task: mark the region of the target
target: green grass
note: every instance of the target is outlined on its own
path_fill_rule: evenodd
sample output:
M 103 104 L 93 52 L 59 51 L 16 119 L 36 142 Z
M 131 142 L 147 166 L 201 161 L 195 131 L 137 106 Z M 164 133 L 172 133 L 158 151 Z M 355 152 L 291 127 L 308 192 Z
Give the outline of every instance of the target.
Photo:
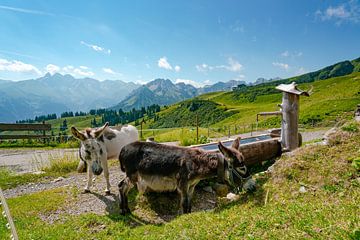
M 149 224 L 143 221 L 140 215 L 121 216 L 116 213 L 105 215 L 98 215 L 91 213 L 76 215 L 61 214 L 52 224 L 42 220 L 45 216 L 50 216 L 58 211 L 67 207 L 69 203 L 76 203 L 77 190 L 70 188 L 56 189 L 9 199 L 8 202 L 21 239 L 177 239 L 337 239 L 359 239 L 360 227 L 360 218 L 359 211 L 360 193 L 359 170 L 354 163 L 360 156 L 360 133 L 355 131 L 346 131 L 342 130 L 330 137 L 337 140 L 331 142 L 331 146 L 310 145 L 302 148 L 290 155 L 284 155 L 276 163 L 271 175 L 258 175 L 257 180 L 259 186 L 257 191 L 253 194 L 241 193 L 239 200 L 232 203 L 220 201 L 218 207 L 213 211 L 202 211 L 184 215 L 180 215 L 170 222 L 160 225 Z M 7 239 L 8 231 L 4 226 L 4 219 L 0 217 L 0 239 Z M 305 187 L 306 193 L 298 192 L 301 186 Z

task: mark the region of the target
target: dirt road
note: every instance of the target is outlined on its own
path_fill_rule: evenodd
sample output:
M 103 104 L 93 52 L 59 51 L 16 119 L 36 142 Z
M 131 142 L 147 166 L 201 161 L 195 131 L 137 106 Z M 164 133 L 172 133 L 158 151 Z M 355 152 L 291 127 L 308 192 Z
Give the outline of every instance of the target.
M 18 173 L 34 172 L 39 171 L 42 167 L 47 165 L 52 159 L 61 158 L 65 156 L 78 158 L 78 149 L 53 149 L 49 150 L 29 149 L 0 149 L 0 167 L 5 167 L 9 169 Z

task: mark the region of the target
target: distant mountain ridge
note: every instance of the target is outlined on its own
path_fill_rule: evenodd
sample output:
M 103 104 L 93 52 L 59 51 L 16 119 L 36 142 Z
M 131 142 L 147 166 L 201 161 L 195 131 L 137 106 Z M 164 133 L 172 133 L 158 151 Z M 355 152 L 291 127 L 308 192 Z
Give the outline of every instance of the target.
M 66 111 L 87 111 L 94 108 L 106 108 L 123 99 L 133 90 L 140 86 L 133 83 L 128 83 L 118 80 L 114 81 L 110 80 L 100 81 L 90 78 L 77 79 L 70 75 L 62 75 L 58 73 L 52 75 L 48 73 L 44 76 L 37 79 L 25 80 L 16 82 L 12 81 L 0 80 L 0 122 L 14 122 L 14 121 L 51 113 L 60 113 Z
M 146 107 L 153 104 L 164 105 L 168 105 L 194 97 L 198 95 L 210 92 L 219 91 L 229 91 L 233 87 L 246 82 L 242 81 L 231 80 L 228 82 L 219 82 L 212 85 L 208 85 L 201 88 L 196 88 L 189 84 L 182 83 L 178 83 L 174 84 L 168 79 L 156 79 L 148 83 L 135 90 L 131 93 L 123 100 L 118 104 L 110 108 L 116 110 L 121 109 L 127 112 L 133 108 L 138 109 L 142 107 Z

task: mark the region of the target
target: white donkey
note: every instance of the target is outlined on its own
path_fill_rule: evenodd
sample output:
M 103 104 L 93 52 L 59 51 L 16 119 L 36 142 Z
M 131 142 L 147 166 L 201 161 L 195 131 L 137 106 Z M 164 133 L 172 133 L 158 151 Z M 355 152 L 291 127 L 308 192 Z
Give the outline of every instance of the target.
M 100 175 L 104 169 L 106 184 L 105 194 L 110 194 L 109 170 L 107 160 L 110 159 L 117 159 L 122 148 L 124 146 L 139 139 L 138 130 L 134 126 L 128 125 L 124 126 L 119 130 L 108 127 L 108 121 L 105 125 L 99 128 L 88 128 L 83 131 L 78 131 L 75 127 L 71 127 L 71 131 L 74 136 L 81 141 L 79 152 L 80 159 L 79 168 L 82 164 L 87 166 L 87 184 L 84 190 L 84 193 L 89 193 L 92 182 L 93 174 Z

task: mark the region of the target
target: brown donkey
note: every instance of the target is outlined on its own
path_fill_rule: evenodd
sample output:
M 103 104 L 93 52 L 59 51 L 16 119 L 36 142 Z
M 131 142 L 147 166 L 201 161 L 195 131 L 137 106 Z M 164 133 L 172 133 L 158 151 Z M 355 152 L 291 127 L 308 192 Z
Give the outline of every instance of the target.
M 224 182 L 233 188 L 238 188 L 244 186 L 245 190 L 250 191 L 255 190 L 255 183 L 252 179 L 244 163 L 244 157 L 239 151 L 240 137 L 233 142 L 232 148 L 227 148 L 219 141 L 218 146 L 221 153 L 213 152 L 208 152 L 198 149 L 164 145 L 151 142 L 134 142 L 124 146 L 119 155 L 121 170 L 126 173 L 126 178 L 119 183 L 120 201 L 120 206 L 121 214 L 125 214 L 130 212 L 127 195 L 130 189 L 136 184 L 139 192 L 143 194 L 147 189 L 155 192 L 172 191 L 177 190 L 181 196 L 181 205 L 184 213 L 191 213 L 191 200 L 195 186 L 201 180 L 217 177 L 219 182 Z

